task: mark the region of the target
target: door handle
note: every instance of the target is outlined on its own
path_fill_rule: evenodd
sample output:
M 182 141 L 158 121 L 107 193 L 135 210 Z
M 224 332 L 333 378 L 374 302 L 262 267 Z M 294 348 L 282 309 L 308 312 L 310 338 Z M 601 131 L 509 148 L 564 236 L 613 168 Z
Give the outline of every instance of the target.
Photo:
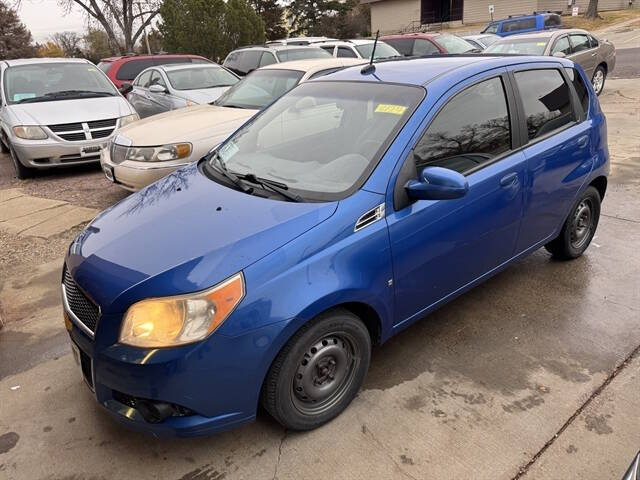
M 516 182 L 519 175 L 515 172 L 513 172 L 508 174 L 501 178 L 500 183 L 501 187 L 506 187 L 510 186 Z
M 591 56 L 593 57 L 597 56 L 597 53 L 592 53 Z
M 588 144 L 589 140 L 589 138 L 587 135 L 581 136 L 583 137 L 578 138 L 577 143 L 580 148 L 584 147 Z

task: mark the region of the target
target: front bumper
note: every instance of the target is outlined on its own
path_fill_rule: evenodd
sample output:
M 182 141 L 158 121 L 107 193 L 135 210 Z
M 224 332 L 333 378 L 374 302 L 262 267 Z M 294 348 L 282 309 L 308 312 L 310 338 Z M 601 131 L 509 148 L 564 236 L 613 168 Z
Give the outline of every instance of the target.
M 252 421 L 255 417 L 262 381 L 270 364 L 273 342 L 284 327 L 284 322 L 270 325 L 237 337 L 230 337 L 214 334 L 201 342 L 174 348 L 152 349 L 135 348 L 117 343 L 120 316 L 104 315 L 100 318 L 94 340 L 76 324 L 77 319 L 67 323 L 70 339 L 89 363 L 88 368 L 81 370 L 97 401 L 117 421 L 127 427 L 161 436 L 191 436 L 215 433 Z M 125 400 L 130 397 L 144 401 L 169 403 L 183 410 L 156 423 L 145 420 L 142 409 Z
M 177 169 L 192 162 L 190 158 L 164 162 L 145 162 L 125 161 L 119 164 L 112 162 L 108 147 L 102 149 L 100 157 L 101 165 L 107 179 L 127 190 L 135 192 L 160 179 L 168 175 Z
M 99 161 L 101 149 L 108 144 L 110 138 L 102 138 L 98 140 L 71 142 L 49 138 L 44 140 L 39 140 L 29 141 L 13 138 L 10 139 L 11 145 L 15 151 L 21 163 L 30 168 L 46 168 L 80 164 L 93 163 Z

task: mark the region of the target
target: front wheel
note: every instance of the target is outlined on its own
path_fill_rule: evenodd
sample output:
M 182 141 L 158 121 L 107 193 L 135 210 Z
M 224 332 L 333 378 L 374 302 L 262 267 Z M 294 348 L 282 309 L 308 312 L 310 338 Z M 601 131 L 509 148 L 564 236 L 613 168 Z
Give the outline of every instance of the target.
M 598 66 L 595 71 L 592 78 L 592 85 L 597 96 L 599 96 L 603 90 L 605 82 L 606 76 L 606 71 L 602 66 Z
M 261 401 L 266 410 L 280 423 L 286 428 L 293 430 L 311 430 L 331 420 L 341 413 L 351 402 L 361 387 L 370 363 L 371 341 L 368 330 L 359 318 L 346 310 L 336 309 L 321 315 L 300 329 L 283 348 L 274 361 L 268 373 L 261 392 Z
M 17 179 L 26 179 L 32 177 L 34 173 L 33 169 L 30 168 L 23 165 L 19 159 L 16 152 L 10 144 L 9 146 L 9 153 L 13 162 L 16 173 Z
M 575 204 L 564 224 L 562 229 L 558 237 L 544 246 L 555 258 L 567 260 L 576 258 L 582 255 L 589 245 L 595 233 L 599 221 L 601 201 L 598 191 L 592 186 L 589 186 Z

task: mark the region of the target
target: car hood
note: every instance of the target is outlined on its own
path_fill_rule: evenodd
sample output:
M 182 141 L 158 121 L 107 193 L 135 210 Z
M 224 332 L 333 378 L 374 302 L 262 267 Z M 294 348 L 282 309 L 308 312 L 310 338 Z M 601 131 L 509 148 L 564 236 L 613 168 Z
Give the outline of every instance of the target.
M 116 118 L 132 114 L 134 111 L 127 101 L 120 96 L 106 97 L 63 100 L 9 105 L 9 108 L 19 124 L 27 125 L 50 125 L 86 122 Z
M 199 104 L 206 104 L 210 103 L 214 101 L 230 88 L 228 85 L 224 87 L 219 87 L 203 89 L 192 90 L 186 91 L 181 92 L 181 95 L 185 98 Z
M 205 289 L 240 271 L 330 217 L 335 211 L 338 203 L 298 203 L 266 199 L 245 194 L 216 183 L 204 175 L 195 163 L 181 169 L 123 200 L 98 216 L 71 244 L 67 260 L 67 267 L 81 288 L 100 305 L 104 313 L 121 313 L 134 302 L 147 297 L 175 295 Z
M 167 112 L 149 117 L 126 126 L 118 131 L 119 134 L 131 140 L 134 146 L 155 146 L 169 143 L 184 142 L 194 142 L 206 138 L 210 140 L 212 146 L 223 140 L 257 112 L 257 110 L 230 108 L 211 105 L 199 105 Z

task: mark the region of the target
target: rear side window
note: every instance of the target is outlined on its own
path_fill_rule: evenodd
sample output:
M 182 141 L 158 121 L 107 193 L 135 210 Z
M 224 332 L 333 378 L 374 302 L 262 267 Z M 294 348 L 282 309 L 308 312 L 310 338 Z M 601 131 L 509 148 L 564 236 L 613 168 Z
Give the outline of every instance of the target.
M 575 69 L 570 67 L 566 67 L 565 70 L 573 85 L 583 109 L 586 115 L 588 111 L 589 103 L 589 99 L 588 90 L 579 73 Z
M 334 49 L 336 47 L 332 46 L 323 46 L 319 47 L 326 51 L 332 55 L 333 55 Z
M 589 34 L 590 46 L 592 48 L 598 47 L 599 44 L 598 40 L 594 37 L 590 35 Z
M 427 40 L 423 39 L 416 39 L 414 44 L 413 51 L 413 55 L 418 56 L 435 54 L 440 53 L 439 49 L 431 42 Z
M 544 26 L 550 28 L 554 27 L 558 27 L 562 25 L 562 22 L 560 16 L 556 15 L 549 15 L 545 17 L 544 22 Z
M 439 166 L 463 173 L 489 162 L 495 157 L 511 149 L 511 130 L 508 109 L 502 80 L 498 77 L 478 83 L 464 90 L 452 98 L 436 116 L 414 149 L 414 155 L 418 172 L 428 166 Z
M 154 65 L 155 65 L 152 59 L 133 59 L 121 64 L 121 65 L 116 74 L 116 79 L 124 81 L 131 81 L 143 70 Z
M 524 19 L 516 20 L 504 22 L 502 26 L 502 32 L 512 32 L 536 28 L 536 18 L 528 18 Z
M 406 56 L 413 56 L 414 45 L 415 39 L 405 38 L 396 38 L 394 39 L 385 39 L 384 42 L 390 45 L 403 55 Z
M 515 77 L 524 108 L 529 141 L 567 125 L 574 120 L 568 87 L 559 71 L 554 69 L 535 70 L 516 72 Z
M 590 45 L 588 36 L 580 34 L 571 34 L 570 37 L 571 43 L 573 48 L 573 52 L 576 53 L 590 49 Z
M 346 58 L 357 58 L 357 56 L 353 50 L 347 47 L 338 47 L 337 53 L 337 57 Z
M 555 41 L 551 53 L 552 55 L 558 52 L 561 52 L 566 55 L 571 55 L 571 45 L 570 47 L 568 36 L 564 36 Z
M 263 52 L 259 65 L 260 67 L 269 65 L 273 64 L 277 62 L 274 55 L 270 52 Z

